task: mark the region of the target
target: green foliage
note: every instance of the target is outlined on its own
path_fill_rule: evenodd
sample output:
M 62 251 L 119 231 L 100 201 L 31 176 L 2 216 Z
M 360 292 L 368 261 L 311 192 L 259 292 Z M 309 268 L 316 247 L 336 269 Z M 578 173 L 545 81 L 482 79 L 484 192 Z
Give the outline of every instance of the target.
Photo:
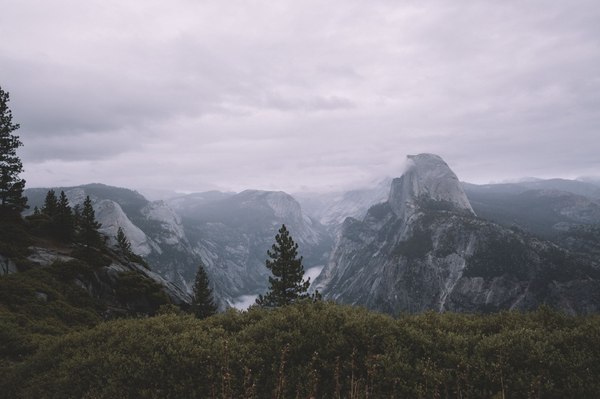
M 35 268 L 25 272 L 17 273 L 0 278 L 0 363 L 20 359 L 24 356 L 30 355 L 39 347 L 47 342 L 50 337 L 92 326 L 100 321 L 99 313 L 103 310 L 102 306 L 90 298 L 86 292 L 71 282 L 73 276 L 82 271 L 84 267 L 76 261 L 66 264 Z
M 126 258 L 131 261 L 137 263 L 141 265 L 147 269 L 150 270 L 148 263 L 140 256 L 131 251 L 131 244 L 129 240 L 126 236 L 122 228 L 120 226 L 118 229 L 116 238 L 117 242 L 117 246 Z
M 303 280 L 304 270 L 302 263 L 302 257 L 298 258 L 298 245 L 294 242 L 285 226 L 283 224 L 275 238 L 276 242 L 267 253 L 270 259 L 266 259 L 266 267 L 271 271 L 272 275 L 269 279 L 270 287 L 268 294 L 258 296 L 256 303 L 257 305 L 265 307 L 275 307 L 287 305 L 304 298 L 308 298 L 307 292 L 310 282 Z
M 46 214 L 50 218 L 54 217 L 58 212 L 58 200 L 54 190 L 50 189 L 47 193 L 42 209 L 42 213 Z
M 119 226 L 117 233 L 116 240 L 117 238 L 117 245 L 122 252 L 126 255 L 129 255 L 131 252 L 131 244 L 130 242 L 124 233 L 123 229 Z
M 86 246 L 102 246 L 103 240 L 98 230 L 102 225 L 96 221 L 95 213 L 89 196 L 86 196 L 79 220 L 79 234 L 81 242 Z
M 116 295 L 121 301 L 131 303 L 142 302 L 139 307 L 143 309 L 148 313 L 155 313 L 161 305 L 170 303 L 169 299 L 163 291 L 162 286 L 153 280 L 137 272 L 123 272 L 119 273 L 116 290 Z
M 214 302 L 212 290 L 209 285 L 209 280 L 203 265 L 200 265 L 197 272 L 193 289 L 194 296 L 192 300 L 191 309 L 192 313 L 197 317 L 201 319 L 214 315 L 217 311 L 217 307 Z
M 51 189 L 47 192 L 43 206 L 41 210 L 36 207 L 33 214 L 27 217 L 31 232 L 38 236 L 45 237 L 57 240 L 63 243 L 70 243 L 75 236 L 77 219 L 71 207 L 64 191 L 61 191 L 59 199 L 56 196 L 55 191 Z
M 56 216 L 54 218 L 54 230 L 60 240 L 66 242 L 70 242 L 74 236 L 75 230 L 75 222 L 74 215 L 64 191 L 61 191 L 57 206 Z
M 111 264 L 111 260 L 109 256 L 107 256 L 105 248 L 84 247 L 78 246 L 72 250 L 71 256 L 79 259 L 90 266 L 97 268 L 108 266 Z
M 487 316 L 428 313 L 396 319 L 361 309 L 320 302 L 314 303 L 303 302 L 272 310 L 254 308 L 247 312 L 231 311 L 203 320 L 171 313 L 152 318 L 112 321 L 58 338 L 24 362 L 11 368 L 6 374 L 4 390 L 11 397 L 101 398 L 256 397 L 380 398 L 493 397 L 528 398 L 533 397 L 595 397 L 600 390 L 600 382 L 597 377 L 600 370 L 600 317 L 568 317 L 545 308 L 528 314 L 506 312 Z M 16 340 L 15 336 L 5 333 L 7 339 Z
M 32 237 L 28 232 L 25 223 L 21 220 L 13 222 L 8 222 L 4 220 L 0 220 L 0 254 L 14 260 L 17 259 L 26 257 L 30 252 L 28 248 L 32 243 Z
M 467 268 L 464 272 L 465 277 L 482 277 L 489 278 L 498 277 L 507 274 L 511 274 L 521 279 L 527 278 L 527 268 L 523 266 L 528 264 L 527 251 L 527 244 L 514 237 L 492 237 L 484 247 L 477 248 Z
M 147 261 L 142 257 L 132 252 L 130 252 L 128 256 L 128 259 L 133 262 L 137 263 L 144 267 L 145 269 L 150 270 L 151 270 L 151 268 Z
M 23 196 L 23 192 L 25 185 L 25 180 L 20 178 L 19 174 L 23 172 L 23 167 L 20 159 L 15 152 L 22 144 L 18 137 L 12 133 L 21 126 L 12 122 L 12 113 L 8 106 L 9 98 L 9 93 L 4 91 L 0 86 L 0 217 L 5 218 L 18 216 L 21 211 L 27 208 L 27 198 Z

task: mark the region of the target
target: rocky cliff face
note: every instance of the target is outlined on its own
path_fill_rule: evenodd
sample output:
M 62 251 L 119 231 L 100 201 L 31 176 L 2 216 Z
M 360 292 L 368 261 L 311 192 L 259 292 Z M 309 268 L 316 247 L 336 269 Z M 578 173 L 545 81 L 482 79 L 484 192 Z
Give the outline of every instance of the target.
M 77 254 L 78 248 L 72 245 L 66 245 L 46 247 L 35 245 L 28 248 L 29 254 L 27 258 L 27 270 L 39 267 L 49 267 L 60 279 L 85 291 L 87 295 L 98 303 L 99 308 L 104 309 L 102 313 L 104 317 L 109 318 L 127 315 L 146 315 L 154 313 L 161 304 L 171 303 L 185 308 L 191 304 L 191 298 L 188 293 L 142 265 L 130 260 L 121 252 L 109 250 L 99 251 L 95 249 L 90 249 L 91 253 L 85 256 L 93 258 L 93 262 L 81 259 L 81 253 Z M 49 295 L 42 290 L 35 293 L 41 300 L 46 301 Z M 20 272 L 17 267 L 9 273 L 16 273 Z M 8 260 L 5 256 L 0 255 L 0 260 Z
M 136 254 L 142 256 L 147 256 L 154 250 L 159 249 L 146 234 L 133 223 L 124 212 L 119 204 L 114 201 L 105 199 L 97 201 L 94 207 L 96 218 L 101 225 L 100 232 L 107 236 L 110 244 L 116 244 L 116 236 L 120 227 L 131 244 L 131 250 Z M 73 201 L 71 203 L 77 204 L 77 202 Z
M 434 209 L 451 211 L 473 215 L 473 210 L 457 177 L 443 160 L 439 156 L 431 154 L 421 154 L 412 156 L 408 155 L 407 169 L 401 177 L 392 181 L 388 202 L 393 212 L 402 220 L 406 221 L 421 209 Z
M 138 193 L 131 190 L 98 184 L 92 184 L 77 187 L 55 188 L 56 191 L 64 190 L 72 206 L 81 205 L 88 194 L 92 201 L 97 220 L 102 224 L 100 232 L 106 235 L 109 244 L 115 244 L 117 231 L 120 226 L 132 245 L 132 251 L 138 255 L 144 257 L 154 271 L 164 279 L 179 286 L 185 291 L 191 292 L 191 287 L 198 267 L 202 262 L 201 256 L 194 250 L 187 237 L 181 219 L 168 204 L 163 201 L 150 202 Z M 30 199 L 31 206 L 41 206 L 48 189 L 27 189 L 26 194 Z
M 393 181 L 388 201 L 371 207 L 362 221 L 350 218 L 345 221 L 329 262 L 314 284 L 327 298 L 346 303 L 356 304 L 393 314 L 406 311 L 418 312 L 426 309 L 481 312 L 508 309 L 531 309 L 546 303 L 573 313 L 586 313 L 600 310 L 600 272 L 598 265 L 587 259 L 575 256 L 551 243 L 536 239 L 518 230 L 512 230 L 476 217 L 456 176 L 440 157 L 427 153 L 408 158 L 412 163 L 403 176 Z

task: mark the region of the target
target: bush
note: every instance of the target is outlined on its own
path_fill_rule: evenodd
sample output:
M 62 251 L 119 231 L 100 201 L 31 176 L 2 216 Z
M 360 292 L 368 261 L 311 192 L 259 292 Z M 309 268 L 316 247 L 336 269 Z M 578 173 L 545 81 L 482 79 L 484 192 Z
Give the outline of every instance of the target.
M 150 278 L 136 272 L 121 272 L 119 275 L 116 290 L 117 297 L 124 302 L 148 301 L 149 307 L 148 312 L 153 313 L 162 305 L 170 303 L 169 299 L 163 291 L 162 286 Z
M 396 319 L 361 309 L 316 302 L 302 303 L 273 310 L 254 308 L 247 312 L 231 311 L 202 320 L 187 316 L 168 314 L 146 319 L 121 320 L 104 323 L 91 330 L 78 332 L 62 337 L 13 370 L 6 382 L 14 397 L 176 398 L 181 397 L 313 397 L 326 398 L 351 397 L 497 397 L 525 398 L 530 396 L 553 397 L 595 397 L 600 390 L 597 376 L 600 371 L 600 317 L 568 317 L 546 309 L 527 314 L 505 312 L 487 316 L 428 313 Z

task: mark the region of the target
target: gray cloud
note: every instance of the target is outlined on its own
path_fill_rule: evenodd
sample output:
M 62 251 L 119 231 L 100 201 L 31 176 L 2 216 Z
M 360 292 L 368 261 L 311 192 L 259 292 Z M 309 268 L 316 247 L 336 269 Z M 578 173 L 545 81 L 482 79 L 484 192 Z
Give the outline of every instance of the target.
M 304 187 L 323 189 L 357 184 L 400 172 L 405 154 L 432 151 L 444 156 L 462 179 L 479 182 L 532 175 L 569 177 L 600 174 L 600 159 L 597 155 L 600 97 L 600 10 L 595 1 L 416 2 L 333 0 L 325 10 L 321 2 L 174 1 L 89 2 L 24 0 L 3 6 L 0 22 L 0 85 L 11 92 L 11 106 L 25 145 L 21 152 L 29 185 L 50 185 L 99 181 L 127 186 L 196 190 L 207 188 L 241 189 L 249 187 L 294 190 Z

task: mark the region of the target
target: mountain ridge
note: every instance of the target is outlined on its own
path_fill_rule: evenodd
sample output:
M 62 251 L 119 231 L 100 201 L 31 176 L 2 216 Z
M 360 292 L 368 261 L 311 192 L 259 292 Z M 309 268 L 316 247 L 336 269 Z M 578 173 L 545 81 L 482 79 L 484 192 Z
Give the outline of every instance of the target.
M 455 175 L 439 157 L 423 154 L 425 171 L 408 169 L 404 176 L 393 181 L 389 199 L 386 203 L 373 205 L 362 220 L 348 218 L 344 223 L 328 264 L 316 281 L 314 288 L 320 289 L 325 298 L 395 314 L 406 311 L 417 312 L 429 309 L 441 311 L 447 310 L 484 312 L 506 309 L 532 309 L 545 302 L 571 313 L 597 312 L 600 308 L 600 298 L 595 292 L 600 289 L 600 270 L 598 264 L 586 258 L 580 258 L 553 244 L 480 218 L 476 217 Z M 445 176 L 445 182 L 440 182 L 427 176 Z

